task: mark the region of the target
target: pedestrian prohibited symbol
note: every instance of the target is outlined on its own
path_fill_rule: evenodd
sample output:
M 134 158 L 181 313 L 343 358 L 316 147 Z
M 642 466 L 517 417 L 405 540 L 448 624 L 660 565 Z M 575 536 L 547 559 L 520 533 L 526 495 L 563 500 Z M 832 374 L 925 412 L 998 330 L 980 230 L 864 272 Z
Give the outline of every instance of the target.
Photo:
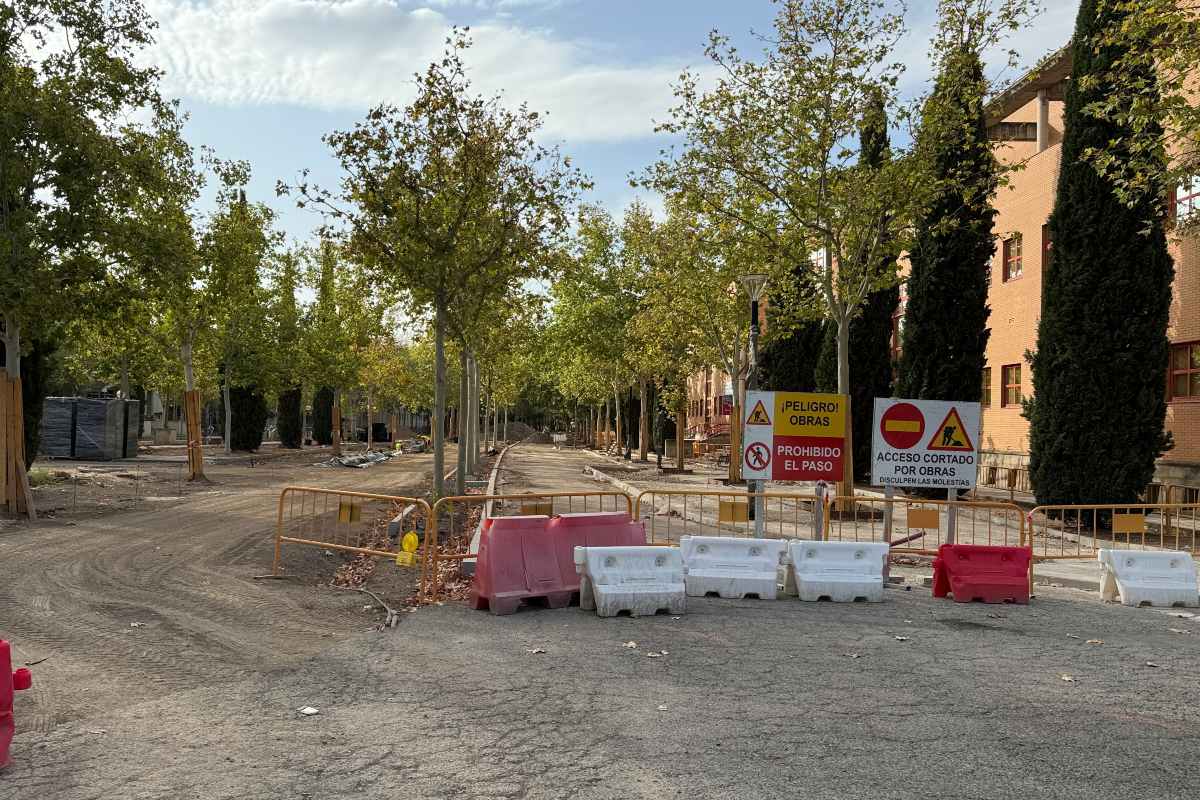
M 745 462 L 750 469 L 756 471 L 761 471 L 766 469 L 770 462 L 770 448 L 764 443 L 758 441 L 747 446 L 745 453 Z

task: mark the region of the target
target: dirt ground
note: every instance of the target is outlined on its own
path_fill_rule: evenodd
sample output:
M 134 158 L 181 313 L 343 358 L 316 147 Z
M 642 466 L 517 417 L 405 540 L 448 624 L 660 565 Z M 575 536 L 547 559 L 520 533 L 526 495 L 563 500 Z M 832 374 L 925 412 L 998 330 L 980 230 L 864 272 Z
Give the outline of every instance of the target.
M 212 484 L 184 484 L 179 496 L 173 464 L 122 462 L 119 466 L 53 462 L 47 468 L 85 477 L 76 488 L 69 477 L 35 492 L 44 517 L 35 524 L 10 522 L 0 529 L 0 636 L 13 642 L 16 666 L 30 662 L 35 675 L 34 689 L 22 696 L 16 731 L 46 734 L 61 725 L 167 694 L 285 667 L 379 623 L 383 613 L 368 596 L 327 586 L 345 556 L 301 545 L 284 548 L 284 562 L 289 580 L 255 580 L 271 571 L 277 497 L 285 485 L 305 485 L 389 494 L 408 494 L 427 491 L 432 458 L 428 455 L 406 455 L 364 470 L 313 465 L 329 455 L 318 449 L 271 459 L 207 465 Z M 396 606 L 414 590 L 415 572 L 388 565 L 370 585 Z M 67 494 L 76 490 L 83 496 L 73 511 Z M 141 492 L 133 497 L 135 475 Z

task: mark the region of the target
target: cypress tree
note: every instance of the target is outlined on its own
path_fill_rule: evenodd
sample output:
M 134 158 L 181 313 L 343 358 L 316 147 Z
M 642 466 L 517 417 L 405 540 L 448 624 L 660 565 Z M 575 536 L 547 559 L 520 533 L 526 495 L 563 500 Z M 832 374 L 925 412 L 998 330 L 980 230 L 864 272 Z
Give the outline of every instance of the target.
M 300 387 L 295 387 L 280 393 L 278 400 L 277 421 L 277 429 L 281 446 L 289 448 L 300 448 L 302 444 L 303 424 L 302 391 Z
M 816 391 L 824 393 L 837 393 L 838 379 L 837 336 L 838 332 L 836 323 L 827 320 L 823 326 L 821 343 L 816 366 L 814 372 Z M 852 347 L 850 351 L 851 386 L 854 385 L 853 369 L 856 356 Z M 854 320 L 851 324 L 851 331 L 853 331 Z
M 814 371 L 820 354 L 824 326 L 822 321 L 802 321 L 789 335 L 773 340 L 765 346 L 759 356 L 758 377 L 760 389 L 766 391 L 814 391 L 816 386 Z
M 980 57 L 971 47 L 960 47 L 945 54 L 932 96 L 926 103 L 917 144 L 919 153 L 927 161 L 936 190 L 916 225 L 916 238 L 909 257 L 908 299 L 897 388 L 900 397 L 977 402 L 981 397 L 981 376 L 989 333 L 987 322 L 990 311 L 987 302 L 989 266 L 996 247 L 992 231 L 996 211 L 990 203 L 998 184 L 999 167 L 988 142 L 983 102 L 986 86 Z
M 256 386 L 230 386 L 230 404 L 233 412 L 231 423 L 231 450 L 256 452 L 262 444 L 264 427 L 268 414 L 268 408 L 263 394 Z
M 1089 147 L 1101 150 L 1119 160 L 1140 137 L 1159 137 L 1162 129 L 1136 130 L 1089 115 L 1087 106 L 1119 96 L 1106 74 L 1120 52 L 1112 47 L 1096 46 L 1096 35 L 1123 23 L 1128 13 L 1109 3 L 1081 1 L 1072 48 L 1073 68 L 1065 105 L 1065 131 L 1055 206 L 1048 223 L 1054 255 L 1043 271 L 1043 296 L 1036 351 L 1031 357 L 1035 395 L 1026 412 L 1031 422 L 1031 479 L 1039 503 L 1122 503 L 1135 501 L 1153 477 L 1156 459 L 1172 444 L 1165 430 L 1164 374 L 1169 353 L 1167 330 L 1174 270 L 1163 227 L 1161 180 L 1148 175 L 1151 190 L 1125 204 L 1116 197 L 1111 184 L 1082 159 Z M 1154 87 L 1155 76 L 1147 69 L 1144 86 Z
M 313 439 L 316 444 L 328 446 L 332 444 L 332 413 L 334 393 L 332 387 L 320 387 L 314 395 L 312 409 Z

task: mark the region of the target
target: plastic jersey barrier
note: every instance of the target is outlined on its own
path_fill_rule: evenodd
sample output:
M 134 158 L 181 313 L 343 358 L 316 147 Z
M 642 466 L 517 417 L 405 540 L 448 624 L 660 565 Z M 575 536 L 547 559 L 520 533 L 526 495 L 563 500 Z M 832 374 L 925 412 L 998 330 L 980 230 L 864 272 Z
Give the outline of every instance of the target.
M 680 551 L 684 562 L 686 595 L 690 597 L 703 597 L 709 594 L 715 594 L 723 598 L 741 599 L 750 596 L 770 600 L 776 600 L 780 565 L 786 552 L 787 542 L 782 540 L 733 537 L 685 536 L 680 539 Z
M 1024 547 L 994 547 L 974 545 L 942 544 L 933 563 L 934 571 L 932 592 L 934 597 L 952 596 L 956 602 L 969 602 L 977 600 L 987 603 L 1008 603 L 1027 604 L 1030 598 L 1029 579 L 1031 550 Z
M 586 610 L 595 610 L 600 617 L 613 617 L 624 611 L 633 616 L 652 615 L 660 611 L 681 615 L 687 610 L 682 556 L 677 549 L 657 546 L 636 546 L 632 547 L 576 547 L 574 554 L 575 566 L 581 577 L 580 606 Z
M 9 750 L 15 730 L 13 711 L 14 703 L 14 692 L 30 688 L 32 682 L 30 670 L 23 668 L 12 671 L 11 650 L 9 642 L 0 639 L 0 769 L 6 767 L 10 760 Z
M 883 602 L 884 574 L 890 547 L 884 542 L 801 541 L 789 542 L 789 557 L 797 594 L 801 600 L 814 601 L 826 598 L 836 602 L 852 602 L 856 601 Z
M 523 602 L 533 598 L 544 598 L 548 607 L 557 608 L 569 605 L 573 591 L 563 585 L 554 550 L 550 542 L 548 528 L 549 517 L 541 515 L 490 518 L 485 522 L 480 538 L 477 567 L 470 593 L 471 606 L 476 609 L 487 609 L 498 615 L 513 614 Z
M 1185 607 L 1200 607 L 1200 595 L 1195 564 L 1190 554 L 1182 551 L 1141 551 L 1100 549 L 1096 555 L 1101 567 L 1101 580 L 1100 593 L 1103 600 L 1114 601 L 1119 597 L 1121 603 L 1128 606 Z

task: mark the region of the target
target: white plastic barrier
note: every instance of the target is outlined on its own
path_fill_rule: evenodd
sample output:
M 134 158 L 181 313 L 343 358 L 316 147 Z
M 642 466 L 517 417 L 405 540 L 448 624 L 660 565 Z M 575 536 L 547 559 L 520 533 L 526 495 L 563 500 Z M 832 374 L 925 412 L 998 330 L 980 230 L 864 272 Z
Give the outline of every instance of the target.
M 1101 599 L 1112 601 L 1119 597 L 1122 604 L 1129 606 L 1149 605 L 1166 607 L 1179 606 L 1200 607 L 1200 595 L 1195 564 L 1189 553 L 1176 551 L 1144 551 L 1101 549 L 1096 553 L 1101 569 Z
M 585 610 L 595 609 L 599 617 L 611 617 L 627 610 L 632 616 L 653 615 L 662 609 L 673 614 L 686 613 L 686 600 L 682 557 L 676 548 L 649 546 L 623 547 L 576 547 L 573 552 L 576 571 L 581 576 L 580 607 Z
M 885 543 L 820 541 L 800 540 L 789 542 L 789 553 L 797 594 L 801 600 L 814 601 L 826 598 L 836 602 L 852 602 L 858 600 L 882 603 L 884 590 L 884 576 L 890 547 Z
M 730 537 L 684 536 L 680 539 L 680 550 L 684 565 L 686 592 L 689 597 L 702 597 L 715 592 L 719 597 L 740 599 L 750 595 L 763 599 L 776 600 L 780 565 L 786 552 L 788 542 L 781 540 Z

